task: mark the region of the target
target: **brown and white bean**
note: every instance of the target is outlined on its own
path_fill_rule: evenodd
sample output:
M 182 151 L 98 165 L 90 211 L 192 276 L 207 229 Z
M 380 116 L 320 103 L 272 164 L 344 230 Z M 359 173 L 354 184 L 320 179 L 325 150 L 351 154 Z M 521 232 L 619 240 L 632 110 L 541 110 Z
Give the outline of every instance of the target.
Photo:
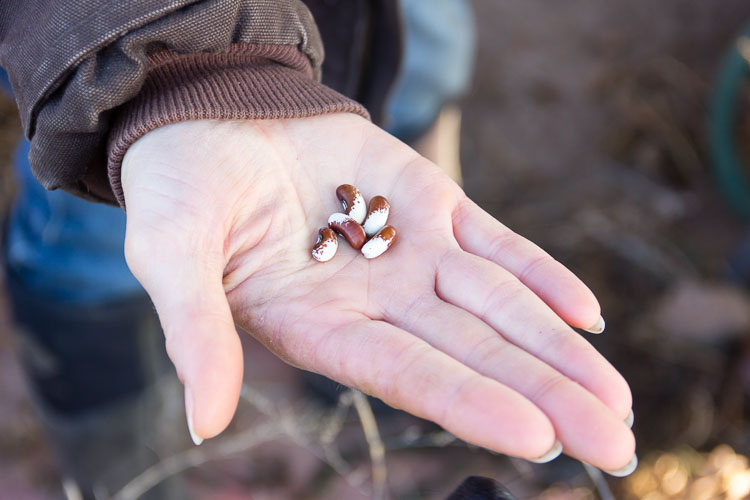
M 373 259 L 383 254 L 394 242 L 397 234 L 396 229 L 392 226 L 385 226 L 374 236 L 368 241 L 364 245 L 361 249 L 362 254 L 368 259 Z
M 336 233 L 329 227 L 319 229 L 317 241 L 312 250 L 312 255 L 314 259 L 320 262 L 326 262 L 332 259 L 336 254 L 338 246 L 338 239 Z
M 341 203 L 345 213 L 354 219 L 358 224 L 362 224 L 367 213 L 367 207 L 364 198 L 360 192 L 355 186 L 347 184 L 342 184 L 336 190 L 336 196 Z
M 379 196 L 375 196 L 370 200 L 368 212 L 363 225 L 366 235 L 369 237 L 374 235 L 384 227 L 388 219 L 390 208 L 390 206 L 386 198 Z
M 366 235 L 362 226 L 355 219 L 348 215 L 340 213 L 333 213 L 328 220 L 328 227 L 342 235 L 353 248 L 358 250 L 362 247 L 366 240 Z

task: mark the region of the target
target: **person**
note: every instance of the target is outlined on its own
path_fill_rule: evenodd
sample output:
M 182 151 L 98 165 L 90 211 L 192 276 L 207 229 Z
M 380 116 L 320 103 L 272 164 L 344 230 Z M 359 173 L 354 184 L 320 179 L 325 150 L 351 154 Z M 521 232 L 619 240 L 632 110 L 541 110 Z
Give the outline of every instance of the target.
M 124 252 L 130 269 L 148 293 L 159 315 L 169 355 L 183 384 L 186 419 L 196 443 L 221 433 L 235 412 L 242 375 L 242 361 L 235 323 L 289 363 L 375 395 L 391 405 L 436 422 L 464 440 L 501 452 L 533 460 L 564 452 L 620 476 L 635 467 L 634 439 L 625 422 L 633 400 L 624 379 L 570 326 L 598 331 L 603 326 L 597 301 L 588 289 L 559 263 L 479 209 L 443 171 L 367 119 L 379 121 L 398 65 L 397 2 L 175 1 L 166 6 L 146 1 L 114 6 L 92 0 L 62 7 L 42 0 L 17 5 L 8 1 L 3 10 L 0 62 L 8 71 L 30 145 L 30 163 L 40 184 L 93 200 L 120 204 L 127 212 Z M 370 262 L 343 245 L 333 262 L 317 264 L 308 256 L 311 239 L 336 206 L 332 192 L 339 183 L 355 184 L 369 197 L 380 193 L 392 201 L 391 223 L 400 229 L 398 242 L 382 257 Z M 318 27 L 329 52 L 321 83 L 322 42 Z

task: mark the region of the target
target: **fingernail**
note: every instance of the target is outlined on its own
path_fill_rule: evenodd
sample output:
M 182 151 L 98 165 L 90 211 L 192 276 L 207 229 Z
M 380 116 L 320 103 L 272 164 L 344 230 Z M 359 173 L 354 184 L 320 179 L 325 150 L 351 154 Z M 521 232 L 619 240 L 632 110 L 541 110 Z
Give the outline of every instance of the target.
M 189 388 L 186 385 L 185 390 L 185 403 L 187 422 L 189 433 L 192 440 L 197 447 L 205 440 L 195 433 L 193 423 L 193 401 L 192 394 Z
M 634 423 L 634 414 L 632 409 L 631 409 L 628 415 L 625 419 L 625 424 L 630 428 L 632 428 Z
M 600 316 L 598 320 L 593 326 L 589 328 L 585 328 L 584 330 L 590 333 L 596 334 L 600 334 L 604 331 L 605 327 L 605 322 L 602 316 Z
M 540 464 L 547 463 L 555 459 L 561 454 L 563 449 L 562 445 L 560 441 L 556 440 L 553 445 L 551 449 L 546 453 L 540 457 L 536 459 L 530 459 L 531 462 Z
M 615 477 L 624 477 L 629 475 L 634 472 L 638 464 L 638 460 L 636 455 L 634 454 L 630 461 L 622 468 L 617 470 L 611 471 L 605 471 L 606 473 Z

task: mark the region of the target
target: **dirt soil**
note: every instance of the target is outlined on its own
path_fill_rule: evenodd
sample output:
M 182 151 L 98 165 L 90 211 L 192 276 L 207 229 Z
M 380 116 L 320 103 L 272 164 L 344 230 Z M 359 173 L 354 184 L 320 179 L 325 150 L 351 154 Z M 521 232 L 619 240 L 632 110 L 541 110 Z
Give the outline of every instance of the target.
M 639 456 L 647 457 L 662 450 L 709 450 L 724 442 L 746 457 L 750 452 L 750 430 L 747 417 L 750 392 L 750 303 L 746 277 L 734 270 L 750 259 L 738 253 L 748 231 L 717 190 L 707 158 L 707 103 L 720 59 L 744 23 L 750 22 L 750 3 L 743 0 L 619 0 L 519 1 L 475 0 L 480 44 L 474 87 L 464 104 L 462 150 L 466 192 L 499 219 L 534 241 L 576 272 L 598 295 L 608 327 L 604 336 L 586 336 L 620 369 L 633 388 Z M 595 488 L 579 463 L 564 458 L 545 466 L 534 466 L 457 444 L 435 429 L 398 417 L 382 419 L 381 430 L 386 439 L 389 490 L 394 498 L 443 498 L 465 475 L 485 475 L 499 479 L 518 496 L 564 499 L 596 498 Z M 192 471 L 188 476 L 200 498 L 368 498 L 369 461 L 355 414 L 350 411 L 339 439 L 343 457 L 352 467 L 345 482 L 331 463 L 293 440 L 280 440 Z M 0 314 L 0 494 L 2 498 L 46 500 L 61 497 L 57 467 L 35 420 L 14 353 L 10 320 Z M 281 407 L 305 408 L 294 373 L 249 343 L 255 361 L 247 373 Z M 10 102 L 1 100 L 0 113 L 0 206 L 9 200 L 8 160 L 19 126 Z M 637 492 L 622 480 L 608 480 L 617 498 L 637 498 Z M 256 421 L 257 406 L 241 411 L 235 429 Z

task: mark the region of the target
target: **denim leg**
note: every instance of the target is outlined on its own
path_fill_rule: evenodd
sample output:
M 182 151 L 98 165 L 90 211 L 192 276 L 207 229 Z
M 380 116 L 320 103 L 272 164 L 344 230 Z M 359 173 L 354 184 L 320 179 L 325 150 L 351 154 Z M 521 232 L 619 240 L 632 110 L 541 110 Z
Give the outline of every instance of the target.
M 13 158 L 13 166 L 18 188 L 17 195 L 11 208 L 7 224 L 4 244 L 5 264 L 16 280 L 31 291 L 60 303 L 69 303 L 85 305 L 126 299 L 144 292 L 127 267 L 124 257 L 125 214 L 119 208 L 87 202 L 61 191 L 47 191 L 34 179 L 28 160 L 29 142 L 23 138 L 18 145 Z M 7 73 L 0 67 L 0 89 L 13 96 Z
M 430 127 L 446 104 L 459 98 L 468 89 L 473 71 L 476 42 L 476 29 L 472 8 L 467 0 L 401 0 L 401 8 L 405 32 L 405 51 L 400 75 L 387 106 L 385 130 L 406 142 L 410 142 L 421 135 Z
M 9 95 L 13 95 L 11 86 L 7 72 L 4 69 L 0 68 L 0 88 Z
M 125 262 L 123 249 L 125 228 L 125 214 L 119 208 L 87 202 L 61 191 L 47 191 L 34 178 L 28 162 L 29 142 L 23 139 L 15 152 L 14 169 L 18 185 L 18 194 L 12 205 L 6 230 L 5 255 L 7 267 L 24 286 L 57 302 L 83 304 L 116 301 L 142 292 L 140 285 L 130 272 Z

